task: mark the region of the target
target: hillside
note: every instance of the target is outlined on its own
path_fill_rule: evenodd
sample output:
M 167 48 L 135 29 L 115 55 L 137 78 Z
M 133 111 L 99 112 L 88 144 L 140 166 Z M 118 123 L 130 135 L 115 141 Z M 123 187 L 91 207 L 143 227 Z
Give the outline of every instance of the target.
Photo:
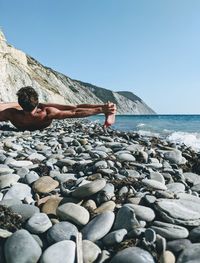
M 44 66 L 40 63 L 30 56 L 8 44 L 3 33 L 0 31 L 0 66 L 1 70 L 0 77 L 0 101 L 16 101 L 16 93 L 18 89 L 24 86 L 31 86 L 35 88 L 39 95 L 42 102 L 52 101 L 53 102 L 70 104 L 89 103 L 95 104 L 105 102 L 109 100 L 117 104 L 118 114 L 155 114 L 155 112 L 149 107 L 138 97 L 132 93 L 124 91 L 120 92 L 116 92 L 87 83 L 80 81 L 71 79 L 71 78 L 48 67 Z

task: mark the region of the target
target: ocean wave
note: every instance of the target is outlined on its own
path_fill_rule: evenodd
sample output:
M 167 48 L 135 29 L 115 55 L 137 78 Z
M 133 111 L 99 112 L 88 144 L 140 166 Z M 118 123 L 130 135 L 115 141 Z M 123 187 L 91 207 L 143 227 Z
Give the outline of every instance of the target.
M 177 144 L 183 144 L 187 146 L 191 147 L 195 150 L 200 150 L 200 133 L 196 133 L 180 132 L 173 132 L 172 134 L 167 136 L 167 140 L 171 142 L 173 142 Z

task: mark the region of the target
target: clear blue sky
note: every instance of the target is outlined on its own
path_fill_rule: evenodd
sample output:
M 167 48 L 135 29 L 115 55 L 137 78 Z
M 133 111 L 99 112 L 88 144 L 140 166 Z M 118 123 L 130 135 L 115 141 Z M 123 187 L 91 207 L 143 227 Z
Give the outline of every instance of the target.
M 3 30 L 8 42 L 17 48 L 22 50 L 38 60 L 43 64 L 65 74 L 69 77 L 91 83 L 95 85 L 116 91 L 125 90 L 131 91 L 140 97 L 158 113 L 200 113 L 200 0 L 57 0 L 0 0 L 0 25 Z

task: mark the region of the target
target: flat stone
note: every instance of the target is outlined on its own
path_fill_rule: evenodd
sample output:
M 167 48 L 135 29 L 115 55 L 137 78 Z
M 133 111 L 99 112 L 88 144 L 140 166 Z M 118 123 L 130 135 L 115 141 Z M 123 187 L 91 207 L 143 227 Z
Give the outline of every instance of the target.
M 200 184 L 200 175 L 190 172 L 185 172 L 187 173 L 183 173 L 183 177 L 185 178 L 185 181 L 190 183 L 194 185 Z
M 121 162 L 134 162 L 136 160 L 134 156 L 132 154 L 126 153 L 122 153 L 117 155 L 117 159 Z
M 27 167 L 22 167 L 18 169 L 17 170 L 17 174 L 21 177 L 19 178 L 24 178 L 30 171 Z
M 200 198 L 193 195 L 185 194 L 186 193 L 181 193 L 179 194 L 178 195 L 179 199 L 161 199 L 163 198 L 157 199 L 157 200 L 154 204 L 155 208 L 159 211 L 160 216 L 166 221 L 170 223 L 177 224 L 192 226 L 199 226 L 200 224 Z
M 101 253 L 101 249 L 95 244 L 91 241 L 89 240 L 84 240 L 82 241 L 83 255 L 83 262 L 86 263 L 95 262 L 95 261 L 99 256 Z
M 77 187 L 73 193 L 72 191 L 72 196 L 73 196 L 80 199 L 91 196 L 92 195 L 98 192 L 104 188 L 106 184 L 106 180 L 104 179 L 100 179 L 98 180 L 93 181 L 90 183 L 88 183 L 78 187 L 78 189 Z
M 94 167 L 97 169 L 104 169 L 108 168 L 108 165 L 106 161 L 102 160 L 97 162 L 94 164 Z
M 145 250 L 138 247 L 129 247 L 119 252 L 114 256 L 110 262 L 111 263 L 147 263 L 155 263 L 154 259 L 153 258 L 150 253 Z
M 2 200 L 0 201 L 0 205 L 2 205 L 8 207 L 12 206 L 13 205 L 18 205 L 22 204 L 22 201 L 18 199 L 12 198 L 14 199 L 10 199 Z
M 75 261 L 75 244 L 73 241 L 69 240 L 65 240 L 56 243 L 50 246 L 43 252 L 40 262 L 43 263 L 63 263 L 64 259 L 67 259 L 67 263 L 74 263 Z
M 109 176 L 115 173 L 115 171 L 111 169 L 107 168 L 108 169 L 99 169 L 99 172 L 103 174 L 104 175 L 108 175 Z
M 32 171 L 28 173 L 25 175 L 25 182 L 30 185 L 31 184 L 38 180 L 40 178 L 38 174 L 34 171 Z
M 115 216 L 113 212 L 107 211 L 109 212 L 105 212 L 97 216 L 93 219 L 82 229 L 83 239 L 87 239 L 94 242 L 104 237 L 110 230 L 113 224 Z
M 39 213 L 39 208 L 35 206 L 27 204 L 18 204 L 10 206 L 10 209 L 14 212 L 21 215 L 22 217 L 23 222 L 30 218 L 33 214 L 38 213 Z
M 1 175 L 0 178 L 0 189 L 7 187 L 9 187 L 14 184 L 19 180 L 20 176 L 19 176 L 15 174 L 4 174 L 6 175 Z
M 173 183 L 171 183 L 166 185 L 168 190 L 171 192 L 176 193 L 184 192 L 183 193 L 185 192 L 185 185 L 183 183 L 175 182 Z
M 104 240 L 102 240 L 105 245 L 111 246 L 122 242 L 124 238 L 127 233 L 127 230 L 125 229 L 119 229 L 117 230 L 116 230 L 107 234 L 103 239 Z
M 33 190 L 38 193 L 48 193 L 52 191 L 59 186 L 59 182 L 53 179 L 49 176 L 44 176 L 40 178 L 34 182 L 33 186 Z
M 114 211 L 116 205 L 114 201 L 108 201 L 102 204 L 97 208 L 95 209 L 95 213 L 99 214 L 107 211 Z
M 91 199 L 87 200 L 83 203 L 83 205 L 84 207 L 89 210 L 90 209 L 95 210 L 97 207 L 95 201 Z
M 10 174 L 14 172 L 14 170 L 9 167 L 9 166 L 4 164 L 0 164 L 0 175 Z
M 163 263 L 175 263 L 176 261 L 176 259 L 174 255 L 171 251 L 163 251 L 165 252 L 161 255 L 160 262 Z
M 105 152 L 101 150 L 102 151 L 98 150 L 92 150 L 90 153 L 91 157 L 96 156 L 103 158 L 107 158 L 108 156 L 109 155 Z
M 185 248 L 178 258 L 176 263 L 190 263 L 188 262 L 195 263 L 199 263 L 200 247 L 200 243 L 194 243 L 196 244 L 192 244 Z
M 19 160 L 15 160 L 11 162 L 10 161 L 9 166 L 16 168 L 18 168 L 31 166 L 34 164 L 30 161 L 22 160 L 23 161 Z
M 35 234 L 40 234 L 46 232 L 51 226 L 52 228 L 52 224 L 49 218 L 46 214 L 42 213 L 35 213 L 28 221 L 26 225 L 26 229 L 32 233 Z
M 90 216 L 89 212 L 83 207 L 79 205 L 72 203 L 61 204 L 57 209 L 57 215 L 61 220 L 65 221 L 69 221 L 80 226 L 86 225 L 88 223 Z
M 157 181 L 165 185 L 165 180 L 162 174 L 158 172 L 151 171 L 150 174 L 150 179 Z
M 113 151 L 111 150 L 109 145 L 106 143 L 106 146 L 103 145 L 95 147 L 94 150 L 97 151 L 102 151 L 106 153 L 109 153 Z M 106 147 L 107 146 L 109 147 Z
M 178 239 L 176 240 L 175 240 L 167 242 L 167 250 L 168 250 L 172 251 L 175 255 L 181 254 L 179 253 L 181 252 L 191 244 L 191 241 L 187 239 Z
M 137 219 L 140 220 L 145 220 L 143 221 L 149 222 L 153 221 L 155 217 L 155 215 L 154 211 L 150 208 L 145 206 L 134 204 L 127 204 L 124 206 L 127 206 L 133 208 Z
M 58 174 L 54 177 L 60 182 L 63 183 L 68 181 L 69 180 L 77 180 L 76 175 L 71 173 L 72 174 L 68 174 L 67 173 L 63 174 Z
M 167 190 L 166 184 L 165 186 L 163 183 L 162 183 L 155 180 L 149 179 L 144 179 L 143 178 L 142 183 L 149 188 L 157 190 Z
M 52 197 L 47 200 L 44 204 L 41 209 L 42 212 L 47 214 L 48 215 L 56 215 L 56 211 L 58 206 L 62 200 L 64 198 L 60 197 L 55 196 L 57 197 Z
M 191 188 L 191 190 L 196 192 L 199 193 L 200 193 L 200 183 L 196 184 Z
M 23 149 L 23 147 L 21 145 L 14 143 L 10 141 L 7 141 L 4 143 L 5 147 L 6 147 L 16 151 L 22 151 Z
M 6 156 L 2 153 L 0 153 L 0 163 L 3 164 L 6 159 Z
M 41 161 L 41 162 L 47 158 L 44 156 L 44 155 L 36 153 L 33 153 L 26 158 L 32 161 L 35 160 Z
M 124 228 L 128 231 L 131 231 L 133 228 L 138 227 L 139 227 L 139 223 L 137 219 L 136 218 L 135 212 L 133 207 L 129 205 L 124 205 L 118 210 L 115 221 L 113 228 L 115 230 L 121 229 Z
M 138 178 L 142 178 L 143 177 L 138 171 L 130 169 L 126 169 L 127 175 L 129 177 Z
M 190 231 L 189 238 L 193 244 L 194 243 L 200 242 L 200 226 L 194 228 Z
M 132 145 L 128 145 L 126 148 L 126 150 L 127 150 L 134 153 L 136 152 L 140 152 L 140 151 L 144 150 L 144 146 L 143 146 L 139 144 L 130 144 Z
M 124 186 L 120 188 L 118 192 L 118 196 L 120 197 L 124 197 L 123 196 L 128 194 L 129 190 L 130 189 L 126 186 Z
M 103 189 L 99 192 L 98 193 L 96 197 L 96 199 L 97 203 L 101 204 L 101 203 L 111 200 L 111 197 L 112 199 L 115 195 L 114 193 L 115 189 L 114 185 L 110 183 L 107 183 Z
M 27 197 L 32 197 L 31 189 L 28 185 L 21 183 L 15 183 L 13 186 L 12 185 L 6 194 L 5 193 L 4 200 L 7 199 L 12 199 L 16 198 L 20 200 L 22 200 L 26 198 Z
M 170 163 L 174 163 L 179 165 L 181 164 L 185 164 L 186 162 L 186 160 L 182 155 L 181 151 L 177 150 L 171 150 L 173 151 L 168 151 L 164 153 L 164 158 L 170 162 Z
M 152 226 L 151 224 L 151 228 L 156 231 L 156 233 L 160 235 L 168 240 L 172 240 L 184 238 L 187 238 L 189 234 L 188 230 L 184 227 L 177 225 L 167 223 L 158 221 L 154 221 L 153 224 Z
M 0 227 L 0 238 L 7 238 L 13 234 L 13 233 L 4 229 L 1 229 Z
M 73 223 L 68 222 L 64 221 L 66 222 L 60 222 L 52 226 L 47 232 L 47 239 L 51 244 L 54 243 L 65 240 L 75 240 L 76 236 L 77 236 L 78 230 L 75 225 L 71 224 Z
M 38 244 L 28 231 L 22 229 L 17 231 L 10 236 L 6 241 L 4 250 L 5 254 L 6 262 L 13 263 L 28 263 L 26 262 L 33 263 L 37 263 L 42 253 L 42 251 L 39 245 Z

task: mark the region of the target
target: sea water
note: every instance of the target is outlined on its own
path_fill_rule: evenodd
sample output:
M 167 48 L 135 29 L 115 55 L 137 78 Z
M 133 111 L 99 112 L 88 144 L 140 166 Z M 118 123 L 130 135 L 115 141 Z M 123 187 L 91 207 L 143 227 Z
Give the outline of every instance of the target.
M 115 123 L 112 127 L 121 131 L 132 132 L 137 132 L 142 135 L 151 136 L 155 136 L 165 138 L 166 140 L 180 144 L 184 144 L 193 148 L 198 151 L 200 151 L 200 115 L 117 115 Z M 104 115 L 97 115 L 89 118 L 90 120 L 102 123 L 104 122 Z

